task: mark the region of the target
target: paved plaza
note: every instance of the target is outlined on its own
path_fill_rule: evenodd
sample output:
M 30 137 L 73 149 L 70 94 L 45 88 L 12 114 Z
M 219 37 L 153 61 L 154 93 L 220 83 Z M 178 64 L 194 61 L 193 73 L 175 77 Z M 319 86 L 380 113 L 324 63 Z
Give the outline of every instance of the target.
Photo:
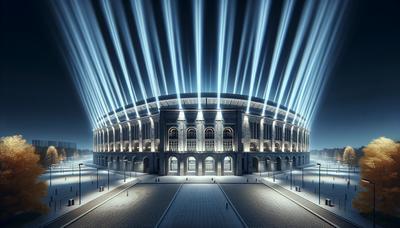
M 220 188 L 217 184 L 183 184 L 171 206 L 163 219 L 159 227 L 237 227 L 241 227 L 245 226 L 241 222 L 239 217 L 235 213 L 231 206 L 228 202 Z
M 138 184 L 128 190 L 123 192 L 116 197 L 108 201 L 67 227 L 117 227 L 154 227 L 173 197 L 179 186 L 178 184 L 163 184 L 162 186 L 154 184 Z
M 249 227 L 331 227 L 329 224 L 304 209 L 283 196 L 262 184 L 222 184 L 222 187 L 237 209 L 239 213 L 243 218 Z

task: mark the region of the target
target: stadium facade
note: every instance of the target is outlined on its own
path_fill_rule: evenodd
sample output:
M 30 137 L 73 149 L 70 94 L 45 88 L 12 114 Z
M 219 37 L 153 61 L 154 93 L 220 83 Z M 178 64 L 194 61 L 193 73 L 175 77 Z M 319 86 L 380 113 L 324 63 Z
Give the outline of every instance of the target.
M 157 100 L 154 98 L 139 102 L 133 105 L 112 111 L 98 123 L 103 126 L 93 130 L 94 150 L 93 159 L 96 164 L 112 169 L 133 171 L 166 175 L 240 175 L 257 172 L 276 171 L 283 170 L 309 163 L 309 139 L 310 131 L 300 126 L 304 119 L 282 106 L 277 110 L 276 104 L 268 101 L 265 107 L 263 99 L 253 98 L 250 103 L 250 109 L 247 113 L 248 96 L 232 94 L 221 94 L 219 99 L 215 93 L 203 93 L 199 99 L 198 94 L 181 94 L 179 99 L 174 95 L 161 96 Z M 218 108 L 218 98 L 220 103 L 220 108 Z M 264 106 L 266 110 L 262 116 Z M 182 108 L 179 108 L 179 100 Z M 201 104 L 199 109 L 199 100 Z

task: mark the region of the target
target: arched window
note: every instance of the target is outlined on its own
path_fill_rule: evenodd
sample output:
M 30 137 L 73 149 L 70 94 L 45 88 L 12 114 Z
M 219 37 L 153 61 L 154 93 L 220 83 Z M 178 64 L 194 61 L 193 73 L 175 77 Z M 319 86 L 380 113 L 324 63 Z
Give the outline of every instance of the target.
M 169 129 L 168 134 L 168 150 L 171 151 L 178 151 L 178 130 L 174 127 L 173 127 Z
M 196 129 L 194 128 L 188 128 L 187 133 L 187 150 L 190 151 L 196 151 Z
M 208 172 L 214 172 L 215 170 L 215 163 L 214 158 L 209 156 L 209 158 L 208 156 L 205 160 L 205 171 Z
M 224 162 L 223 169 L 224 167 L 224 172 L 231 172 L 233 171 L 232 162 L 232 157 L 228 156 L 224 158 Z
M 233 142 L 234 136 L 233 129 L 231 128 L 224 128 L 223 133 L 223 150 L 226 151 L 233 151 Z
M 196 160 L 195 158 L 191 156 L 191 157 L 188 158 L 187 161 L 188 162 L 187 167 L 187 171 L 190 172 L 195 172 L 196 170 Z
M 215 135 L 214 132 L 215 132 L 213 128 L 209 127 L 205 129 L 205 150 L 208 151 L 214 151 L 214 139 Z
M 176 157 L 170 157 L 169 160 L 169 171 L 172 172 L 177 172 L 178 170 L 178 161 Z

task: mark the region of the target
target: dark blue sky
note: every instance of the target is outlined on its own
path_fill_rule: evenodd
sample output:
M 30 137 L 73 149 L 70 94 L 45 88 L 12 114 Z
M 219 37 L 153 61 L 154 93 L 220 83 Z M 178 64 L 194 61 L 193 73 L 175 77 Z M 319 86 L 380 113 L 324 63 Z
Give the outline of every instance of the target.
M 400 34 L 400 15 L 397 11 L 400 5 L 397 1 L 360 1 L 353 3 L 346 25 L 343 46 L 327 86 L 312 128 L 312 148 L 339 147 L 347 145 L 358 146 L 366 144 L 376 137 L 385 136 L 396 139 L 400 139 Z M 21 134 L 30 140 L 34 138 L 71 141 L 78 142 L 81 147 L 89 147 L 91 143 L 91 128 L 88 120 L 71 78 L 68 73 L 59 45 L 62 40 L 57 40 L 55 25 L 49 7 L 45 2 L 15 1 L 1 1 L 0 24 L 1 28 L 0 43 L 0 136 Z

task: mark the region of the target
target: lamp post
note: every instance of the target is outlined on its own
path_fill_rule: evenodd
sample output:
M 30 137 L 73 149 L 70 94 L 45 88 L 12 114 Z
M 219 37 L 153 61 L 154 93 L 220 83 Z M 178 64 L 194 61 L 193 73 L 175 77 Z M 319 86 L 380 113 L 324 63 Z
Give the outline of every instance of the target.
M 362 179 L 363 182 L 366 183 L 373 185 L 373 227 L 375 228 L 376 225 L 375 216 L 376 211 L 375 206 L 375 183 L 371 181 L 366 179 Z
M 126 166 L 127 160 L 126 159 L 122 161 L 124 161 L 124 184 L 126 181 Z
M 50 189 L 52 186 L 52 163 L 50 166 Z
M 321 184 L 320 186 L 321 178 L 321 164 L 319 163 L 316 164 L 319 166 L 319 205 L 320 203 L 320 188 Z
M 293 161 L 291 160 L 289 161 L 290 167 L 290 188 L 292 191 L 292 167 Z
M 109 167 L 111 162 L 109 162 L 108 161 L 107 166 L 108 173 L 107 178 L 108 176 L 107 180 L 108 186 L 108 191 L 109 189 L 109 177 L 110 179 L 109 171 Z
M 99 188 L 99 168 L 97 168 L 97 188 Z
M 81 167 L 83 164 L 84 163 L 79 163 L 79 205 L 81 205 Z

